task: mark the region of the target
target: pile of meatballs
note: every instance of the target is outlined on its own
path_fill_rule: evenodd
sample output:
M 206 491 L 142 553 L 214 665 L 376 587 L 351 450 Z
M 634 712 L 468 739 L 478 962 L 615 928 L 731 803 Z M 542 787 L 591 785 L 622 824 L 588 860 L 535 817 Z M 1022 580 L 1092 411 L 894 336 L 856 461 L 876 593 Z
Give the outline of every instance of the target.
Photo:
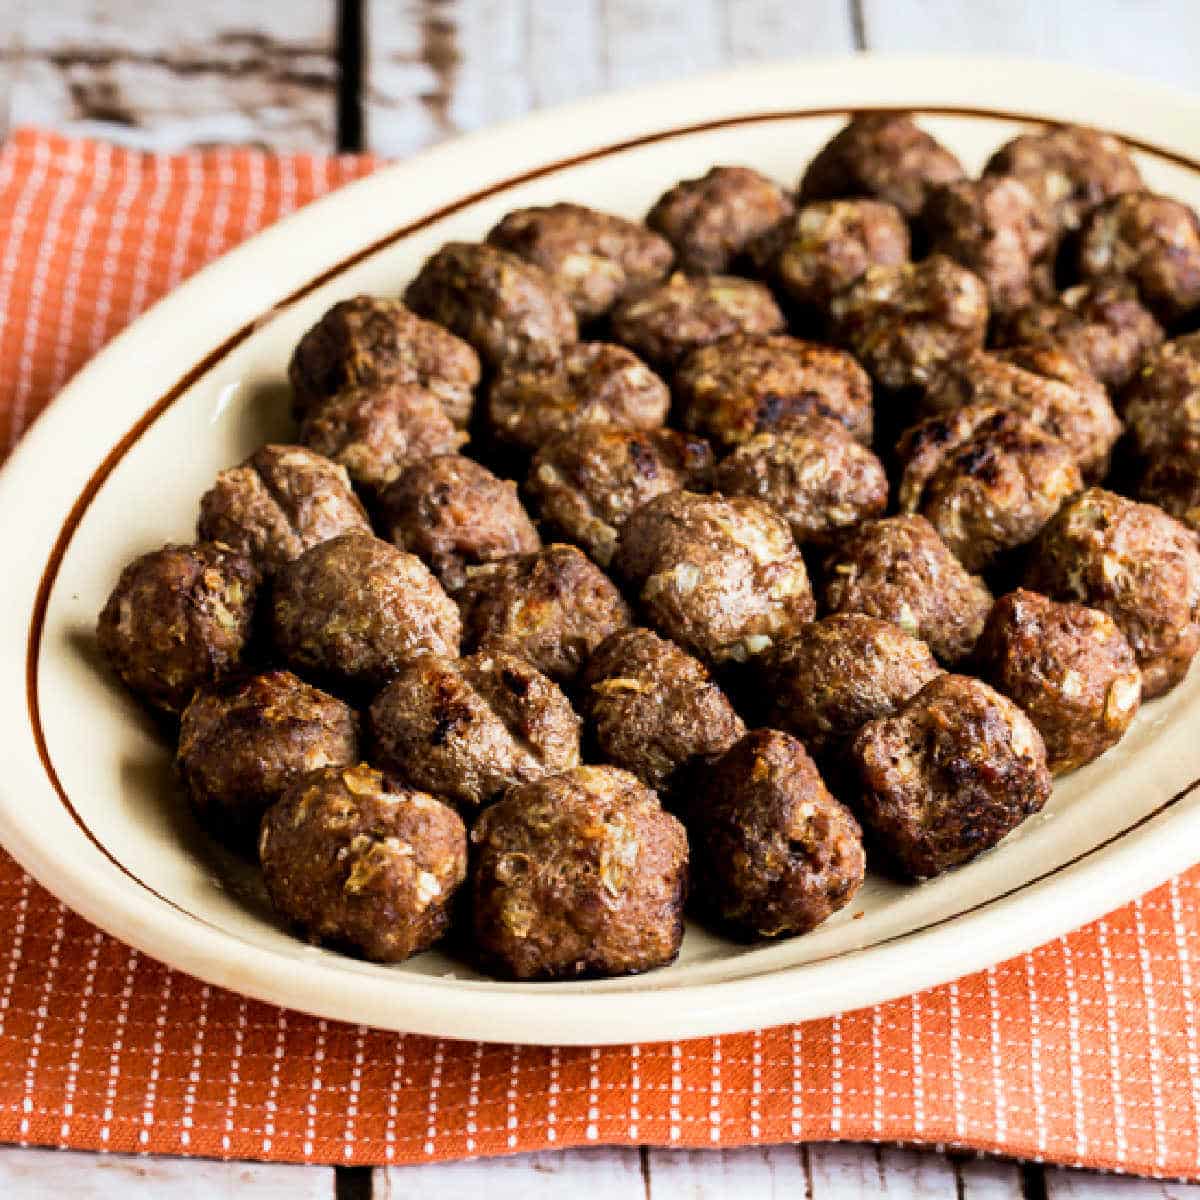
M 508 213 L 480 243 L 451 242 L 431 256 L 399 299 L 358 296 L 337 303 L 299 341 L 290 364 L 296 444 L 267 444 L 217 478 L 200 503 L 197 542 L 148 552 L 125 569 L 99 619 L 99 643 L 127 687 L 178 724 L 177 770 L 195 813 L 212 836 L 258 862 L 272 905 L 309 940 L 378 962 L 398 962 L 444 938 L 480 969 L 509 980 L 557 979 L 637 973 L 672 962 L 681 947 L 684 913 L 742 942 L 802 935 L 851 902 L 871 866 L 900 880 L 925 880 L 974 859 L 1045 805 L 1054 775 L 1086 765 L 1121 739 L 1142 702 L 1180 683 L 1200 642 L 1200 334 L 1200 221 L 1186 205 L 1147 190 L 1126 148 L 1110 135 L 1078 126 L 1036 128 L 999 148 L 976 180 L 908 114 L 858 114 L 815 157 L 792 192 L 748 167 L 721 166 L 669 188 L 640 224 L 569 202 Z

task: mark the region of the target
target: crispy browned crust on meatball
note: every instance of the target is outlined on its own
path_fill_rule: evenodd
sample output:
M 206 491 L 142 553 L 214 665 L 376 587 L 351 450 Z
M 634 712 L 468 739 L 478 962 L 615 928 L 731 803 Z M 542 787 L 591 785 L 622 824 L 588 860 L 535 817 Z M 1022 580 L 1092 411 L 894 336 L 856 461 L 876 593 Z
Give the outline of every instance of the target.
M 679 269 L 696 274 L 725 272 L 735 265 L 752 241 L 790 216 L 794 209 L 791 197 L 777 183 L 749 167 L 715 166 L 702 177 L 680 181 L 663 194 L 645 217 L 648 226 L 664 235 L 675 249 Z
M 176 715 L 184 709 L 196 688 L 221 681 L 239 669 L 252 631 L 260 573 L 252 561 L 221 543 L 201 543 L 194 545 L 169 545 L 136 558 L 123 570 L 98 619 L 97 634 L 99 645 L 122 682 L 151 706 Z
M 992 596 L 981 579 L 967 572 L 923 515 L 890 517 L 865 523 L 845 536 L 824 562 L 822 606 L 827 612 L 861 612 L 898 625 L 904 632 L 927 643 L 942 664 L 953 666 L 971 652 L 992 604 Z
M 760 433 L 735 448 L 718 466 L 714 476 L 714 489 L 723 494 L 755 497 L 771 505 L 787 521 L 798 544 L 826 545 L 847 529 L 884 513 L 888 502 L 888 481 L 882 463 L 871 451 L 853 440 L 843 424 L 814 416 L 803 427 L 777 432 Z
M 670 394 L 665 382 L 634 354 L 623 347 L 601 342 L 582 342 L 565 350 L 561 358 L 550 364 L 531 366 L 517 363 L 499 370 L 488 394 L 488 420 L 490 432 L 500 443 L 531 454 L 554 435 L 596 426 L 649 430 L 664 425 L 670 408 Z
M 745 731 L 744 724 L 705 666 L 673 643 L 644 628 L 634 627 L 613 633 L 594 651 L 581 679 L 580 701 L 589 740 L 601 759 L 628 770 L 661 793 L 668 793 L 695 765 L 706 763 L 729 748 Z
M 462 612 L 465 647 L 470 651 L 508 653 L 527 660 L 558 683 L 571 683 L 597 645 L 613 632 L 630 624 L 631 613 L 620 593 L 603 572 L 575 546 L 552 543 L 539 552 L 511 557 L 469 569 L 466 583 L 456 596 Z
M 954 155 L 913 122 L 907 113 L 859 113 L 812 159 L 800 183 L 800 201 L 866 196 L 892 203 L 909 219 L 917 217 L 932 187 L 963 178 L 963 169 Z
M 302 418 L 312 407 L 346 388 L 376 388 L 391 383 L 411 383 L 434 393 L 453 423 L 462 428 L 468 424 L 473 403 L 473 391 L 480 379 L 480 362 L 472 347 L 437 324 L 420 318 L 398 301 L 362 295 L 337 303 L 299 340 L 289 367 L 296 416 Z
M 1135 716 L 1141 700 L 1141 677 L 1134 654 L 1123 634 L 1109 615 L 1081 604 L 1055 602 L 1038 593 L 1020 589 L 1000 598 L 991 612 L 974 654 L 981 676 L 1020 706 L 1044 738 L 1051 773 L 1062 774 L 1092 761 L 1120 740 Z
M 1121 398 L 1120 409 L 1134 454 L 1148 460 L 1156 459 L 1177 445 L 1200 440 L 1200 333 L 1174 339 L 1146 352 L 1138 369 Z
M 666 965 L 677 957 L 683 933 L 682 913 L 687 883 L 687 839 L 682 825 L 662 808 L 653 792 L 630 774 L 613 767 L 586 766 L 517 787 L 483 813 L 472 831 L 473 932 L 477 953 L 488 971 L 513 979 L 557 979 L 629 975 Z
M 667 240 L 641 224 L 577 204 L 558 203 L 545 207 L 531 207 L 510 212 L 489 232 L 487 241 L 534 264 L 546 272 L 571 303 L 580 322 L 601 318 L 620 298 L 660 281 L 670 268 L 675 254 Z
M 1200 532 L 1200 444 L 1194 439 L 1189 439 L 1169 448 L 1149 462 L 1137 482 L 1135 493 L 1137 499 L 1157 506 L 1193 530 Z
M 353 710 L 342 701 L 303 682 L 289 671 L 277 670 L 197 691 L 182 715 L 176 765 L 201 824 L 216 837 L 238 849 L 255 846 L 263 814 L 293 782 L 307 773 L 328 766 L 350 766 L 359 761 L 357 717 Z
M 632 514 L 622 529 L 614 567 L 635 591 L 648 623 L 712 665 L 745 661 L 764 652 L 776 641 L 791 636 L 815 614 L 806 568 L 785 521 L 763 502 L 745 497 L 706 496 L 679 490 L 656 497 Z
M 197 529 L 201 540 L 219 541 L 252 559 L 267 575 L 321 541 L 352 530 L 371 531 L 367 514 L 353 492 L 345 467 L 303 446 L 269 444 L 260 448 L 240 465 L 221 472 L 212 488 L 202 496 Z
M 918 263 L 869 267 L 862 277 L 832 300 L 830 310 L 833 339 L 855 355 L 877 383 L 894 391 L 927 384 L 946 363 L 983 345 L 988 319 L 987 288 L 976 274 L 942 254 L 934 254 Z
M 746 335 L 738 334 L 692 352 L 681 363 L 673 378 L 679 419 L 683 427 L 713 439 L 720 446 L 732 447 L 761 432 L 781 430 L 819 415 L 841 422 L 858 441 L 869 444 L 872 436 L 871 380 L 861 366 L 845 351 L 783 335 Z
M 453 809 L 433 797 L 397 784 L 366 764 L 348 767 L 329 767 L 298 779 L 264 816 L 258 851 L 268 893 L 275 908 L 302 929 L 308 939 L 379 962 L 400 962 L 436 943 L 449 928 L 451 900 L 467 874 L 467 839 L 463 822 Z
M 866 862 L 860 826 L 849 810 L 831 795 L 803 745 L 794 737 L 773 729 L 758 729 L 746 735 L 722 757 L 704 777 L 688 815 L 693 897 L 701 914 L 725 932 L 743 941 L 800 935 L 809 932 L 851 901 L 863 883 Z
M 666 429 L 639 431 L 591 425 L 556 437 L 539 449 L 532 462 L 525 490 L 542 524 L 556 537 L 579 545 L 600 565 L 607 568 L 615 552 L 619 532 L 629 514 L 656 495 L 685 488 L 701 490 L 710 484 L 714 457 L 706 439 Z
M 996 844 L 1016 826 L 1043 807 L 1052 789 L 1043 740 L 1031 720 L 1011 701 L 980 680 L 953 674 L 939 676 L 910 698 L 897 714 L 870 722 L 861 729 L 850 746 L 850 756 L 858 777 L 857 809 L 868 832 L 868 844 L 901 876 L 914 879 L 928 878 L 965 863 Z
M 1042 533 L 1033 550 L 1024 579 L 1025 586 L 1058 600 L 1082 603 L 1110 614 L 1132 647 L 1143 676 L 1142 699 L 1151 699 L 1169 690 L 1182 680 L 1200 644 L 1200 554 L 1195 533 L 1159 509 L 1093 486 L 1064 506 Z
M 650 364 L 664 370 L 674 367 L 691 351 L 737 333 L 768 334 L 784 330 L 786 322 L 770 290 L 762 284 L 730 275 L 687 276 L 676 272 L 664 283 L 638 296 L 623 301 L 613 310 L 611 326 L 614 339 L 632 349 Z
M 382 687 L 408 659 L 428 653 L 457 656 L 461 630 L 458 610 L 420 559 L 370 535 L 350 534 L 319 544 L 277 573 L 272 598 L 271 626 L 274 643 L 285 662 L 299 673 L 360 694 Z
M 536 266 L 504 250 L 489 244 L 450 242 L 428 259 L 405 292 L 406 303 L 415 311 L 445 327 L 472 345 L 485 364 L 494 368 L 507 361 L 552 362 L 577 339 L 577 321 L 570 303 L 549 275 Z
M 797 735 L 817 758 L 837 754 L 864 723 L 891 714 L 933 678 L 942 673 L 927 644 L 888 621 L 857 612 L 833 614 L 804 626 L 795 637 L 781 644 L 766 660 L 764 675 L 772 697 L 770 724 Z
M 485 652 L 460 659 L 427 656 L 408 662 L 375 699 L 368 713 L 374 760 L 413 786 L 455 802 L 467 814 L 489 803 L 508 787 L 579 765 L 580 721 L 559 687 L 521 658 Z
M 378 523 L 381 534 L 399 548 L 418 556 L 451 592 L 465 584 L 468 568 L 512 555 L 535 552 L 542 542 L 518 497 L 515 482 L 499 479 L 483 466 L 458 454 L 436 456 L 413 464 L 380 497 Z

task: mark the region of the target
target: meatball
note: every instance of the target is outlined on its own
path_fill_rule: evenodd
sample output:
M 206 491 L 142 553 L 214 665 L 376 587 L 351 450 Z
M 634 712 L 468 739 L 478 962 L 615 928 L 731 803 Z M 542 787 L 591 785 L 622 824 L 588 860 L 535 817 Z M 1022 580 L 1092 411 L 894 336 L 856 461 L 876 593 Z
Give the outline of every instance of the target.
M 471 346 L 435 323 L 420 318 L 398 301 L 362 295 L 337 303 L 300 339 L 289 366 L 296 416 L 302 418 L 322 401 L 346 388 L 375 388 L 392 383 L 411 383 L 432 392 L 456 426 L 467 426 L 473 403 L 473 391 L 480 379 L 480 361 Z
M 507 361 L 552 362 L 577 339 L 577 320 L 568 298 L 556 287 L 552 278 L 538 267 L 492 245 L 452 242 L 440 249 L 424 265 L 406 290 L 405 299 L 412 309 L 431 320 L 438 322 L 471 344 L 487 366 L 496 367 Z
M 468 569 L 466 584 L 457 595 L 463 618 L 465 644 L 468 650 L 511 654 L 526 660 L 558 683 L 571 683 L 597 645 L 611 633 L 630 624 L 630 610 L 612 582 L 577 547 L 553 543 L 540 552 L 511 557 Z
M 820 417 L 810 417 L 805 426 L 793 430 L 760 433 L 739 446 L 719 464 L 714 476 L 714 487 L 719 493 L 755 497 L 768 503 L 786 519 L 798 544 L 827 544 L 846 529 L 884 513 L 888 500 L 888 480 L 882 464 L 872 452 L 853 440 L 841 423 Z
M 918 216 L 932 187 L 963 178 L 963 170 L 955 156 L 914 123 L 909 115 L 901 113 L 871 112 L 858 114 L 812 159 L 799 185 L 801 202 L 865 195 L 890 203 L 910 219 Z
M 1118 742 L 1134 718 L 1140 703 L 1141 677 L 1133 651 L 1110 615 L 1080 604 L 1055 602 L 1035 592 L 1017 590 L 997 600 L 976 649 L 976 661 L 982 677 L 1020 706 L 1044 738 L 1050 770 L 1057 775 L 1083 766 Z
M 541 539 L 517 496 L 516 484 L 502 479 L 471 459 L 450 453 L 412 464 L 382 495 L 379 506 L 379 532 L 399 548 L 420 557 L 447 590 L 454 591 L 464 586 L 469 567 L 514 555 L 531 553 L 541 548 Z
M 975 272 L 985 285 L 992 313 L 1007 313 L 1053 293 L 1053 252 L 1055 248 L 1055 231 L 1052 213 L 1021 180 L 1013 177 L 988 175 L 979 180 L 962 180 L 935 188 L 922 211 L 921 222 L 931 251 L 943 253 Z
M 265 815 L 258 847 L 267 891 L 274 907 L 304 931 L 309 939 L 379 962 L 398 963 L 436 943 L 449 928 L 451 903 L 467 872 L 467 838 L 462 820 L 451 808 L 429 795 L 400 786 L 369 766 L 330 767 L 300 778 Z
M 735 335 L 692 352 L 681 363 L 674 380 L 679 417 L 683 427 L 708 437 L 721 446 L 732 447 L 761 432 L 786 429 L 815 415 L 840 421 L 858 441 L 869 444 L 872 437 L 871 382 L 864 369 L 846 352 L 783 335 Z
M 745 497 L 704 496 L 680 490 L 659 496 L 631 514 L 621 531 L 615 569 L 636 591 L 651 625 L 712 665 L 745 661 L 766 651 L 776 641 L 791 636 L 815 614 L 806 568 L 785 521 L 763 502 Z
M 1032 722 L 1014 703 L 977 678 L 946 673 L 929 682 L 894 714 L 866 723 L 850 744 L 850 759 L 858 780 L 857 806 L 871 845 L 897 874 L 910 879 L 925 879 L 967 862 L 994 845 L 1029 816 L 1041 810 L 1052 792 L 1043 740 Z
M 326 766 L 351 766 L 359 761 L 357 715 L 344 702 L 307 684 L 289 672 L 279 670 L 198 690 L 182 715 L 176 765 L 199 820 L 214 836 L 238 849 L 255 847 L 263 814 L 301 776 Z
M 366 512 L 352 491 L 346 470 L 322 455 L 299 446 L 268 444 L 260 448 L 240 465 L 220 473 L 213 487 L 201 499 L 197 532 L 202 540 L 220 542 L 250 558 L 268 575 L 312 546 L 348 531 L 371 531 Z
M 722 273 L 734 266 L 753 240 L 791 215 L 795 207 L 790 197 L 776 182 L 747 167 L 715 166 L 702 177 L 679 182 L 659 198 L 646 217 L 648 226 L 664 235 L 675 248 L 679 269 L 693 274 Z
M 942 254 L 935 254 L 916 264 L 869 267 L 863 276 L 831 302 L 831 323 L 835 340 L 855 354 L 877 383 L 894 391 L 927 384 L 945 364 L 983 345 L 988 318 L 986 285 L 975 274 Z
M 682 825 L 662 808 L 653 792 L 628 773 L 612 767 L 586 766 L 518 786 L 482 814 L 471 835 L 474 850 L 471 876 L 474 939 L 480 959 L 491 972 L 514 979 L 553 979 L 629 975 L 666 965 L 677 957 L 683 934 L 682 913 L 687 881 L 688 842 Z
M 1076 230 L 1093 206 L 1112 196 L 1140 188 L 1143 181 L 1124 144 L 1115 136 L 1087 127 L 1067 124 L 1019 135 L 996 151 L 985 166 L 985 175 L 1011 176 L 1021 180 L 1040 201 L 1049 208 L 1060 231 Z
M 415 787 L 449 799 L 467 814 L 486 805 L 508 787 L 579 765 L 580 721 L 559 687 L 523 660 L 509 655 L 485 653 L 457 659 L 429 655 L 409 662 L 373 701 L 368 716 L 375 756 L 380 765 Z
M 707 764 L 734 744 L 745 732 L 743 722 L 702 663 L 648 629 L 635 627 L 613 633 L 596 649 L 581 678 L 581 706 L 590 740 L 601 759 L 626 769 L 663 795 L 672 792 L 678 784 L 690 782 L 690 768 Z
M 787 324 L 769 289 L 762 284 L 729 275 L 687 276 L 676 273 L 661 285 L 637 297 L 622 302 L 612 311 L 612 335 L 659 369 L 671 369 L 692 350 L 736 333 L 765 334 L 781 331 Z
M 453 453 L 468 441 L 468 436 L 453 425 L 433 393 L 413 384 L 390 384 L 382 387 L 346 389 L 312 410 L 301 425 L 301 442 L 344 467 L 353 481 L 374 496 L 400 475 L 407 464 L 436 455 Z
M 925 642 L 943 664 L 954 665 L 971 652 L 992 604 L 992 596 L 981 579 L 968 573 L 924 516 L 895 516 L 863 524 L 843 537 L 823 565 L 822 607 L 830 613 L 861 612 L 893 623 L 908 634 Z
M 628 349 L 606 343 L 586 342 L 567 348 L 560 359 L 548 365 L 513 364 L 498 371 L 488 395 L 488 421 L 491 434 L 503 445 L 529 454 L 555 435 L 595 426 L 604 426 L 643 430 L 664 425 L 670 408 L 670 393 L 665 383 Z
M 1147 459 L 1155 459 L 1186 442 L 1200 440 L 1200 333 L 1194 333 L 1168 342 L 1147 352 L 1137 373 L 1121 399 L 1121 409 L 1133 452 Z
M 908 634 L 893 623 L 856 611 L 828 616 L 804 626 L 795 637 L 781 644 L 765 663 L 765 678 L 772 697 L 771 724 L 797 735 L 818 759 L 838 757 L 850 738 L 868 721 L 895 713 L 905 701 L 942 672 L 926 643 Z
M 533 460 L 525 488 L 542 522 L 557 536 L 581 546 L 600 566 L 608 567 L 615 551 L 620 528 L 631 512 L 660 493 L 687 488 L 706 488 L 712 478 L 712 450 L 704 439 L 665 429 L 638 431 L 592 426 L 557 436 L 540 449 Z
M 1156 505 L 1191 529 L 1200 532 L 1200 444 L 1193 438 L 1172 447 L 1149 463 L 1137 483 L 1136 493 L 1137 499 Z
M 521 209 L 508 214 L 490 231 L 487 241 L 541 268 L 568 298 L 580 323 L 602 317 L 624 296 L 659 282 L 671 267 L 674 255 L 668 241 L 640 224 L 576 204 L 557 203 L 550 206 Z
M 221 681 L 239 669 L 250 640 L 260 573 L 251 560 L 220 543 L 170 545 L 138 557 L 124 569 L 97 622 L 98 643 L 122 682 L 151 706 L 176 715 L 184 709 L 196 688 Z
M 271 624 L 274 643 L 284 660 L 299 673 L 357 693 L 377 690 L 395 674 L 405 660 L 424 654 L 458 655 L 461 622 L 454 604 L 419 559 L 369 535 L 347 534 L 320 544 L 277 572 L 272 600 Z
M 1024 585 L 1058 600 L 1081 603 L 1109 614 L 1130 643 L 1142 673 L 1142 698 L 1149 699 L 1167 692 L 1182 680 L 1200 644 L 1200 552 L 1195 533 L 1153 505 L 1138 503 L 1099 488 L 1090 488 L 1065 506 L 1042 532 L 1027 568 Z
M 1104 276 L 1065 290 L 1055 299 L 1032 304 L 1001 319 L 996 325 L 997 343 L 1002 346 L 1019 346 L 1023 344 L 1050 345 L 1072 357 L 1105 386 L 1116 391 L 1126 385 L 1133 376 L 1144 352 L 1161 343 L 1165 334 L 1154 316 L 1142 305 L 1132 284 L 1118 276 Z
M 788 733 L 761 728 L 746 735 L 716 763 L 700 785 L 688 818 L 691 852 L 692 893 L 702 914 L 735 938 L 746 941 L 799 935 L 810 931 L 851 901 L 864 881 L 865 861 L 861 830 L 852 813 L 830 794 L 803 745 Z
M 1179 201 L 1142 191 L 1117 196 L 1092 209 L 1080 233 L 1079 268 L 1084 280 L 1118 274 L 1135 285 L 1143 303 L 1164 323 L 1174 323 L 1200 305 L 1200 220 L 1194 210 Z

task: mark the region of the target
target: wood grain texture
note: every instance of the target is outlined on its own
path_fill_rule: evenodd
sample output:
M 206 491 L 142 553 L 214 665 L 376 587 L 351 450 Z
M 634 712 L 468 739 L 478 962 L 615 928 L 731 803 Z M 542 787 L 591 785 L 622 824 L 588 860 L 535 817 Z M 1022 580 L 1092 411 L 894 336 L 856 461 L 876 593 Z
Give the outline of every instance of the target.
M 1046 1200 L 1196 1200 L 1200 1195 L 1200 1186 L 1055 1168 L 1048 1168 L 1045 1174 Z

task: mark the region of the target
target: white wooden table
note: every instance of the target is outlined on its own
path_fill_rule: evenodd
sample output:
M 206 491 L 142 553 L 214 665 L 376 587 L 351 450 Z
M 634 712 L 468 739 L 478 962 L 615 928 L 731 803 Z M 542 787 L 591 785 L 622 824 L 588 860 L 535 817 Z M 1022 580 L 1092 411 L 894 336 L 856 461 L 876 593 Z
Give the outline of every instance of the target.
M 0 8 L 0 127 L 30 122 L 159 150 L 213 142 L 251 142 L 282 150 L 370 150 L 397 157 L 457 133 L 590 93 L 760 59 L 863 51 L 1008 53 L 1080 61 L 1194 87 L 1200 40 L 1198 0 L 340 0 L 7 0 Z M 1200 1196 L 1200 1188 L 890 1147 L 815 1144 L 721 1152 L 597 1149 L 375 1171 L 122 1157 L 0 1147 L 0 1197 L 122 1197 L 126 1200 L 294 1200 L 438 1197 L 442 1200 L 538 1200 L 585 1191 L 594 1200 L 712 1200 L 717 1197 L 781 1196 L 827 1200 L 882 1196 L 931 1200 L 1009 1200 L 1013 1198 L 1147 1200 Z

